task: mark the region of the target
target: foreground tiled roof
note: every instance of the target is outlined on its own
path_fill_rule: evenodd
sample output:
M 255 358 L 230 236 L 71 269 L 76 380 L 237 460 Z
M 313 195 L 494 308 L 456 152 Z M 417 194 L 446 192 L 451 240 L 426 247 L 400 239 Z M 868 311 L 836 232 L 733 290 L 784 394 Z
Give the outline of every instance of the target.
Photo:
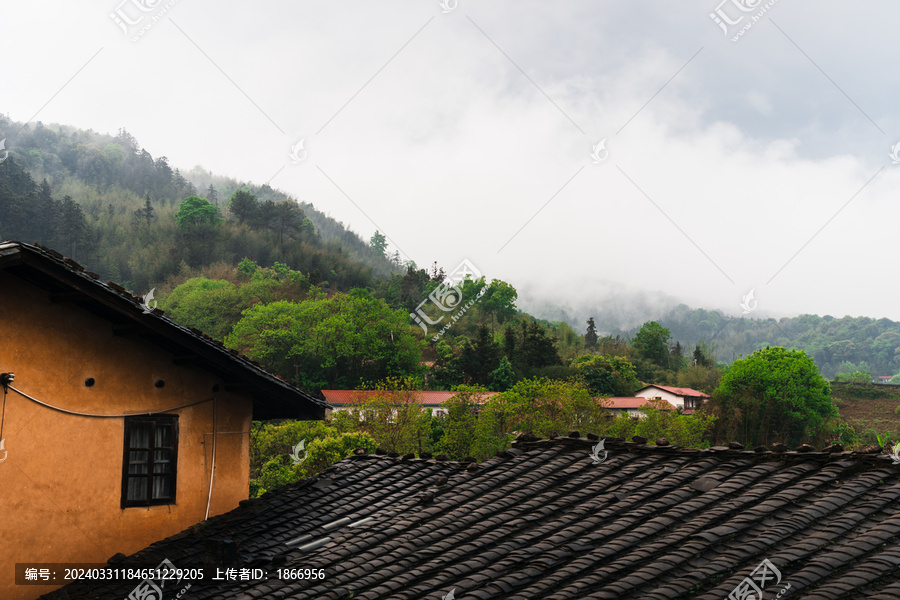
M 0 242 L 0 270 L 13 274 L 112 323 L 118 334 L 136 336 L 172 352 L 181 363 L 194 365 L 222 377 L 226 385 L 253 395 L 254 419 L 263 420 L 278 418 L 323 419 L 330 406 L 325 402 L 290 384 L 264 369 L 261 364 L 232 349 L 226 348 L 221 342 L 194 328 L 183 327 L 164 315 L 163 310 L 143 305 L 144 299 L 133 295 L 114 282 L 101 282 L 97 274 L 89 271 L 75 261 L 39 244 L 29 244 L 13 241 Z
M 709 398 L 709 395 L 699 391 L 689 388 L 676 387 L 651 384 L 637 390 L 636 394 L 650 387 L 655 387 L 669 392 L 676 395 L 681 396 L 707 398 Z
M 322 393 L 328 403 L 336 406 L 359 403 L 360 399 L 379 394 L 386 393 L 382 391 L 360 390 L 322 390 Z M 416 401 L 420 404 L 437 406 L 455 396 L 458 392 L 446 391 L 414 391 Z M 498 392 L 486 392 L 481 395 L 485 399 L 493 396 Z
M 166 557 L 180 569 L 216 563 L 269 569 L 268 580 L 194 584 L 185 599 L 440 599 L 452 591 L 457 599 L 561 600 L 634 598 L 723 600 L 766 559 L 780 571 L 781 583 L 767 582 L 765 599 L 790 585 L 783 598 L 892 600 L 900 597 L 900 471 L 887 456 L 842 452 L 758 452 L 720 447 L 700 451 L 606 440 L 607 456 L 591 457 L 592 440 L 561 438 L 525 443 L 477 466 L 433 460 L 367 455 L 344 460 L 316 478 L 286 486 L 139 552 L 124 563 L 156 566 Z M 92 581 L 71 585 L 45 597 L 55 599 L 126 598 L 135 584 Z M 325 580 L 283 582 L 275 578 L 276 566 L 324 570 Z

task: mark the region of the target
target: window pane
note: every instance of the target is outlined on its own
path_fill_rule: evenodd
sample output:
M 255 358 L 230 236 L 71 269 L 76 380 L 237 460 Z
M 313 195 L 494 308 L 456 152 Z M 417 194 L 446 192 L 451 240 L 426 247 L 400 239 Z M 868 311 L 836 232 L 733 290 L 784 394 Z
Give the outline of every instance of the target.
M 129 477 L 128 482 L 128 490 L 127 501 L 142 501 L 147 500 L 148 491 L 147 486 L 148 482 L 147 478 L 141 477 Z
M 171 497 L 171 481 L 169 476 L 155 476 L 153 479 L 153 499 L 163 499 Z
M 129 448 L 150 448 L 150 439 L 152 424 L 148 423 L 140 423 L 132 425 L 129 443 Z
M 167 450 L 156 450 L 154 453 L 154 474 L 170 473 L 172 468 L 171 459 L 171 451 Z
M 149 474 L 149 451 L 142 450 L 138 451 L 133 450 L 129 452 L 129 461 L 128 472 L 130 475 L 139 474 Z
M 156 434 L 155 447 L 172 447 L 172 432 L 173 428 L 172 425 L 166 424 L 158 424 L 156 430 Z

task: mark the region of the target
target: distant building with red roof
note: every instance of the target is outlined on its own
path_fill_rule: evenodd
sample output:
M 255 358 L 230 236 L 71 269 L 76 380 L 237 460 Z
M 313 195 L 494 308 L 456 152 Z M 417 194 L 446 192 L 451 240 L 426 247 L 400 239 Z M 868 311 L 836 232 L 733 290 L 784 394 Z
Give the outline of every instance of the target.
M 639 416 L 645 416 L 641 409 L 652 400 L 645 397 L 611 397 L 606 399 L 613 404 L 610 406 L 605 406 L 607 410 L 615 415 L 624 414 Z M 668 402 L 667 403 L 671 410 L 675 410 L 677 408 L 672 404 Z
M 658 398 L 668 401 L 676 407 L 682 409 L 685 414 L 690 414 L 705 401 L 711 397 L 708 394 L 689 388 L 656 385 L 652 385 L 648 385 L 636 391 L 635 396 L 647 398 Z
M 377 395 L 384 394 L 384 391 L 362 390 L 321 390 L 327 401 L 332 407 L 334 411 L 347 410 L 358 405 L 363 401 Z M 437 416 L 447 414 L 447 410 L 442 407 L 443 403 L 455 396 L 457 392 L 447 391 L 437 391 L 419 390 L 409 392 L 423 409 L 431 408 L 433 415 Z M 497 392 L 485 392 L 482 396 L 485 400 L 497 394 Z

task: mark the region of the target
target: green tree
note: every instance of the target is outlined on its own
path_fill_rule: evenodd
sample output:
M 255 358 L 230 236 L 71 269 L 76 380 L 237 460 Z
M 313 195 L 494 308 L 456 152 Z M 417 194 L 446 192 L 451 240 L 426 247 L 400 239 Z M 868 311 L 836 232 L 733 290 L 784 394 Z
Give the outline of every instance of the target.
M 597 348 L 599 338 L 593 317 L 590 317 L 587 322 L 587 329 L 584 338 L 585 349 L 593 350 Z
M 632 345 L 640 357 L 649 361 L 663 369 L 668 368 L 668 345 L 670 337 L 670 331 L 655 321 L 645 323 L 632 340 Z
M 693 364 L 705 367 L 715 367 L 715 361 L 712 356 L 713 356 L 712 349 L 702 343 L 698 342 L 696 345 L 692 355 L 693 359 Z
M 250 497 L 256 497 L 279 486 L 313 476 L 353 453 L 356 448 L 363 448 L 372 453 L 378 445 L 371 436 L 356 430 L 342 431 L 332 426 L 332 421 L 288 421 L 279 423 L 254 422 L 250 437 Z M 300 455 L 303 460 L 300 464 L 295 464 L 291 457 L 296 446 L 302 442 L 305 447 Z
M 689 366 L 688 368 L 679 372 L 676 379 L 677 386 L 699 390 L 708 394 L 712 392 L 718 385 L 721 376 L 721 372 L 715 365 L 709 366 L 705 366 L 699 364 Z
M 634 365 L 626 358 L 614 356 L 583 355 L 573 360 L 570 365 L 576 373 L 582 376 L 591 393 L 596 396 L 631 397 L 640 386 Z
M 189 279 L 160 300 L 160 307 L 174 320 L 183 326 L 194 327 L 219 340 L 224 340 L 241 317 L 243 311 L 259 301 L 268 302 L 274 300 L 281 285 L 277 280 L 260 278 L 238 286 L 226 280 L 216 280 L 201 277 Z
M 290 233 L 299 234 L 302 228 L 305 216 L 302 210 L 295 202 L 287 201 L 275 203 L 272 211 L 271 224 L 272 229 L 278 233 L 279 244 L 283 244 L 285 232 Z
M 149 193 L 146 193 L 144 207 L 135 211 L 135 215 L 138 220 L 144 222 L 148 231 L 152 222 L 155 218 L 155 211 L 152 205 Z
M 493 279 L 487 290 L 481 298 L 478 305 L 483 312 L 490 314 L 491 318 L 491 335 L 494 336 L 494 322 L 495 318 L 501 324 L 513 317 L 517 314 L 516 302 L 517 298 L 517 292 L 515 288 L 509 284 L 498 279 Z
M 490 383 L 493 371 L 498 368 L 501 352 L 499 345 L 493 339 L 492 335 L 486 326 L 482 325 L 478 330 L 478 337 L 475 344 L 466 343 L 463 347 L 458 362 L 461 371 L 470 384 L 481 385 L 486 385 Z
M 174 217 L 177 225 L 182 229 L 187 230 L 191 229 L 200 231 L 205 230 L 211 230 L 217 228 L 222 221 L 215 206 L 205 199 L 195 196 L 191 196 L 186 198 L 180 203 L 179 208 Z
M 480 386 L 468 386 L 462 385 L 453 389 L 457 393 L 442 405 L 448 412 L 445 419 L 444 434 L 438 446 L 454 460 L 462 460 L 473 455 L 473 450 L 475 443 L 476 425 L 477 421 L 476 414 L 479 408 L 484 402 L 484 395 L 487 390 Z
M 259 203 L 257 196 L 246 190 L 240 189 L 235 192 L 229 200 L 228 207 L 231 214 L 237 219 L 238 223 L 242 224 L 246 223 L 252 226 L 258 221 Z
M 380 231 L 376 230 L 371 237 L 369 244 L 373 251 L 380 256 L 384 256 L 387 245 L 386 237 Z
M 207 194 L 206 199 L 211 202 L 218 208 L 218 203 L 219 195 L 217 190 L 211 182 L 207 189 Z
M 516 360 L 513 364 L 519 374 L 530 375 L 543 367 L 561 364 L 561 360 L 553 339 L 547 335 L 546 329 L 536 321 L 529 322 L 522 319 L 522 343 L 516 351 Z
M 58 242 L 59 248 L 71 256 L 75 256 L 88 242 L 88 226 L 81 206 L 68 196 L 64 196 L 60 209 L 58 220 L 58 225 L 55 232 L 55 237 Z
M 685 358 L 684 357 L 684 350 L 679 341 L 677 341 L 670 349 L 668 361 L 668 369 L 678 372 L 684 367 Z
M 381 300 L 335 293 L 331 298 L 306 300 L 298 303 L 282 301 L 256 305 L 247 310 L 226 339 L 226 346 L 240 350 L 276 373 L 296 380 L 301 386 L 311 390 L 330 389 L 353 389 L 363 381 L 376 381 L 386 377 L 411 375 L 417 372 L 423 344 L 415 337 L 405 313 L 391 309 Z
M 211 260 L 214 244 L 217 240 L 222 220 L 218 215 L 216 207 L 204 199 L 194 196 L 189 196 L 180 203 L 179 208 L 174 217 L 187 258 L 188 263 L 192 266 L 198 266 Z
M 431 438 L 429 427 L 431 419 L 423 410 L 418 400 L 415 381 L 410 378 L 390 377 L 364 386 L 370 388 L 365 394 L 357 392 L 356 406 L 351 411 L 357 420 L 359 430 L 372 436 L 383 449 L 401 454 L 420 453 L 429 449 Z
M 768 347 L 757 351 L 748 357 L 735 361 L 723 376 L 713 395 L 713 411 L 719 418 L 719 437 L 728 440 L 735 439 L 749 446 L 764 445 L 777 441 L 793 446 L 817 437 L 828 419 L 837 416 L 837 409 L 830 396 L 830 386 L 820 373 L 812 359 L 804 351 L 786 349 L 781 347 Z
M 515 372 L 508 358 L 504 355 L 500 360 L 498 367 L 491 373 L 490 391 L 503 392 L 512 387 L 515 381 Z
M 491 398 L 485 403 L 482 413 L 493 426 L 493 434 L 498 440 L 514 431 L 529 432 L 545 437 L 553 433 L 563 434 L 572 429 L 587 432 L 601 432 L 604 427 L 606 412 L 603 403 L 594 399 L 585 385 L 578 382 L 543 379 L 527 379 L 518 382 L 509 390 Z
M 872 377 L 868 372 L 858 371 L 850 373 L 845 372 L 839 373 L 834 377 L 833 381 L 838 382 L 846 382 L 860 384 L 870 383 L 872 381 Z
M 446 340 L 439 340 L 435 346 L 434 350 L 436 357 L 429 376 L 429 384 L 432 389 L 439 389 L 448 390 L 459 383 L 463 378 L 458 359 L 451 346 Z

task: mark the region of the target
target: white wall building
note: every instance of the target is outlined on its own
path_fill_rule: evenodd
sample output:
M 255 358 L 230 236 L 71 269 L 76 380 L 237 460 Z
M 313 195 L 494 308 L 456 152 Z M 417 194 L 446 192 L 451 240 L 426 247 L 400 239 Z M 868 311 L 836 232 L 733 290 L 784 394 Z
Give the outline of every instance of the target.
M 690 414 L 705 401 L 711 397 L 709 395 L 690 388 L 685 388 L 656 385 L 649 385 L 636 391 L 634 396 L 646 398 L 658 398 L 668 401 L 675 406 L 682 409 L 685 414 Z

